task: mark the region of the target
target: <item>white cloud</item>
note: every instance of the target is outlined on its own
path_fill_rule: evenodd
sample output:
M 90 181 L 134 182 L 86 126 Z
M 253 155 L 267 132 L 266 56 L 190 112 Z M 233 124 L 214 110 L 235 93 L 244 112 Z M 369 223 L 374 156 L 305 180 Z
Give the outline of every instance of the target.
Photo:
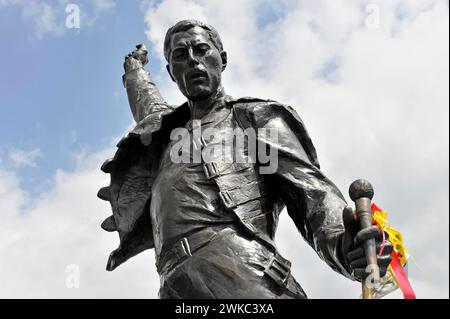
M 95 197 L 99 187 L 108 183 L 107 176 L 99 170 L 99 165 L 114 152 L 112 148 L 81 158 L 76 170 L 72 172 L 57 171 L 54 180 L 54 187 L 37 199 L 32 199 L 20 188 L 17 176 L 10 172 L 0 171 L 0 210 L 2 214 L 2 230 L 0 234 L 0 251 L 3 259 L 0 265 L 0 281 L 2 285 L 0 292 L 0 298 L 126 298 L 157 297 L 153 293 L 159 284 L 154 265 L 153 252 L 147 252 L 137 257 L 136 261 L 117 270 L 113 274 L 105 271 L 108 255 L 118 244 L 117 234 L 111 235 L 100 228 L 101 222 L 111 214 L 109 205 Z M 70 289 L 66 287 L 66 266 L 75 264 L 80 268 L 80 289 Z M 122 287 L 112 290 L 107 287 Z
M 81 16 L 82 16 L 83 21 L 81 22 L 85 25 L 90 27 L 94 25 L 101 16 L 114 10 L 116 6 L 116 4 L 114 0 L 95 0 L 88 4 L 93 6 L 93 10 L 86 9 L 87 6 L 81 8 L 82 12 Z
M 35 32 L 38 38 L 42 38 L 46 34 L 53 34 L 57 36 L 63 35 L 65 31 L 65 27 L 62 21 L 63 5 L 62 7 L 63 1 L 56 4 L 50 4 L 43 2 L 34 2 L 32 1 L 23 6 L 22 14 L 24 21 L 29 21 L 35 25 Z
M 116 4 L 114 0 L 94 0 L 93 2 L 96 11 L 99 12 L 109 11 L 115 8 Z
M 25 204 L 26 200 L 26 196 L 20 188 L 19 183 L 17 176 L 13 173 L 2 170 L 0 170 L 0 210 L 3 219 L 6 219 L 17 216 L 19 215 L 21 206 Z
M 65 24 L 67 16 L 73 12 L 66 13 L 66 7 L 70 4 L 78 5 L 80 9 L 80 28 L 87 27 L 92 27 L 101 15 L 114 10 L 116 4 L 114 0 L 77 1 L 73 2 L 67 0 L 49 1 L 27 0 L 0 0 L 0 6 L 4 7 L 13 6 L 21 7 L 22 17 L 24 21 L 33 25 L 35 34 L 37 38 L 42 38 L 47 35 L 61 36 L 65 34 L 68 30 Z
M 12 149 L 10 152 L 10 159 L 12 163 L 15 167 L 19 167 L 26 166 L 36 167 L 36 162 L 37 158 L 41 157 L 42 153 L 40 149 L 39 148 L 35 148 L 29 151 L 25 151 L 20 149 Z

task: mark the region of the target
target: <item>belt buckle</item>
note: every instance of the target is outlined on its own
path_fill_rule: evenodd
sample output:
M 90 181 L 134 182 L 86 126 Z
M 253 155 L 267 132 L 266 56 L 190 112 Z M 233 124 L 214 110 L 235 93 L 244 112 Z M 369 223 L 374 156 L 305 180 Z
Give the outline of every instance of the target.
M 176 256 L 180 261 L 188 257 L 192 256 L 189 243 L 187 238 L 185 236 L 183 239 L 178 242 L 174 246 L 174 253 Z
M 208 162 L 204 164 L 203 168 L 207 179 L 213 179 L 219 176 L 220 174 L 218 170 L 217 164 L 214 162 Z
M 291 263 L 287 260 L 282 257 L 277 253 L 271 260 L 267 267 L 265 268 L 264 273 L 276 282 L 280 286 L 284 287 L 287 285 L 287 281 L 290 274 Z
M 219 196 L 226 208 L 230 209 L 233 208 L 237 206 L 234 202 L 232 197 L 229 192 L 230 191 L 222 191 L 224 192 L 219 192 Z

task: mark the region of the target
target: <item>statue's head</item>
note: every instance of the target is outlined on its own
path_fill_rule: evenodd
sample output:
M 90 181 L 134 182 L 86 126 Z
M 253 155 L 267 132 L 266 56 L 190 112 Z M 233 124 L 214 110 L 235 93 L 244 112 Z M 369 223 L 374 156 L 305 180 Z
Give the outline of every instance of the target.
M 223 45 L 219 35 L 215 29 L 211 26 L 195 20 L 184 20 L 179 22 L 167 31 L 164 44 L 164 51 L 165 57 L 168 62 L 167 69 L 173 81 L 176 82 L 181 92 L 189 99 L 194 101 L 204 99 L 210 96 L 216 92 L 221 84 L 221 75 L 227 64 L 227 57 L 226 53 L 223 49 Z

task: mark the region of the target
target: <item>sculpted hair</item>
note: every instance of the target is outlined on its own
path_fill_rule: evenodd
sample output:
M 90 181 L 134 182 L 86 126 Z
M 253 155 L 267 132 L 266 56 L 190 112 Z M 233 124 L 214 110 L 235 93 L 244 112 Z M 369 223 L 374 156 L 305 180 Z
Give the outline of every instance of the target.
M 168 30 L 165 37 L 164 44 L 164 54 L 165 58 L 169 63 L 169 55 L 171 50 L 170 43 L 172 35 L 177 34 L 175 33 L 183 32 L 195 27 L 200 27 L 207 31 L 210 39 L 216 48 L 221 52 L 223 51 L 223 44 L 218 33 L 215 28 L 208 24 L 195 20 L 182 20 Z

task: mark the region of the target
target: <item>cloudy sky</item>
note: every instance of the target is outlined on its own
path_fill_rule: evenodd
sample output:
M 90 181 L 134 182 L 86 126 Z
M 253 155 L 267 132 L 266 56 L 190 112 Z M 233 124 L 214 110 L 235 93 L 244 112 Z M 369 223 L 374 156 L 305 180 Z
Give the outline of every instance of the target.
M 195 18 L 211 23 L 219 30 L 229 57 L 228 67 L 224 74 L 224 87 L 233 97 L 248 96 L 274 99 L 293 106 L 304 120 L 316 146 L 323 170 L 347 196 L 348 187 L 353 180 L 364 177 L 373 183 L 376 192 L 374 201 L 388 212 L 392 225 L 402 231 L 407 245 L 414 258 L 408 270 L 418 298 L 449 298 L 449 151 L 448 144 L 449 122 L 449 2 L 444 0 L 404 0 L 374 1 L 352 0 L 236 0 L 232 1 L 210 0 L 117 1 L 110 0 L 71 1 L 0 0 L 0 84 L 0 298 L 156 298 L 159 285 L 152 250 L 142 253 L 111 273 L 104 271 L 108 255 L 119 244 L 117 235 L 103 232 L 98 225 L 111 214 L 109 204 L 96 199 L 97 189 L 108 184 L 108 177 L 98 169 L 105 159 L 113 156 L 116 142 L 134 122 L 121 81 L 123 56 L 143 41 L 150 50 L 149 70 L 169 103 L 178 104 L 184 100 L 166 73 L 161 46 L 166 30 L 180 19 Z M 277 237 L 280 251 L 293 262 L 293 273 L 311 298 L 359 298 L 360 285 L 331 271 L 303 240 L 287 216 L 283 214 Z M 80 14 L 80 28 L 67 28 L 67 10 L 69 4 L 77 4 Z M 397 290 L 390 298 L 402 298 Z

